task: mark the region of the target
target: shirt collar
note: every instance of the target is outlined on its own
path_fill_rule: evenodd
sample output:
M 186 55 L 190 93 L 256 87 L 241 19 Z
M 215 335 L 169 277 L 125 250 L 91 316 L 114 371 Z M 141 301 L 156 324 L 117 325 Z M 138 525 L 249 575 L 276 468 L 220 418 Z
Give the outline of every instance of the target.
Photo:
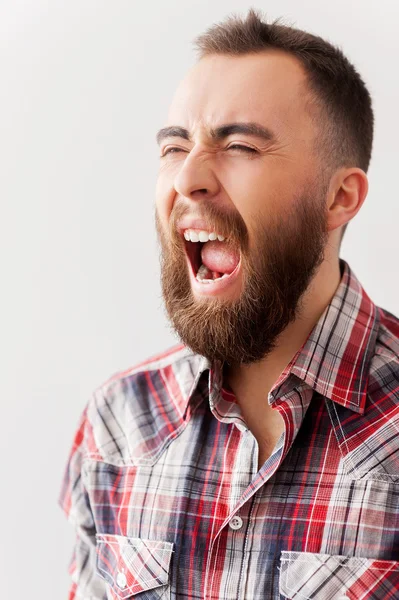
M 323 396 L 360 414 L 364 412 L 366 401 L 369 369 L 375 346 L 380 319 L 378 310 L 345 260 L 340 259 L 342 277 L 335 294 L 305 342 L 282 372 L 269 393 L 269 401 L 271 405 L 277 398 L 282 384 L 293 374 Z M 196 363 L 194 380 L 186 397 L 186 409 L 204 371 L 209 370 L 209 389 L 211 403 L 213 394 L 218 392 L 223 382 L 222 377 L 223 365 L 221 361 L 210 361 L 204 357 L 194 354 Z

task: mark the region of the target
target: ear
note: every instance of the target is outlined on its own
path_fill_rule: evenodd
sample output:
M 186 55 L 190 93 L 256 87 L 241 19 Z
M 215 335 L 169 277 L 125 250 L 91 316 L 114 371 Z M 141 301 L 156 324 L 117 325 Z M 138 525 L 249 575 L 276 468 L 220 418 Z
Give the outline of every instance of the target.
M 331 178 L 328 194 L 327 207 L 328 230 L 332 231 L 339 227 L 344 225 L 350 221 L 357 213 L 363 204 L 368 192 L 368 179 L 366 174 L 362 169 L 354 167 L 355 168 L 341 168 Z

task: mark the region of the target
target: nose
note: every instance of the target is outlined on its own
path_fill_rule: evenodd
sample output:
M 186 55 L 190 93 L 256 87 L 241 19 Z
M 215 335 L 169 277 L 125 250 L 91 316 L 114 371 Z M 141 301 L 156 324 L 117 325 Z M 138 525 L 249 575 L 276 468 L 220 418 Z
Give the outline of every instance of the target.
M 175 177 L 174 186 L 177 193 L 181 196 L 194 200 L 198 200 L 202 198 L 210 198 L 216 195 L 220 189 L 220 185 L 217 177 L 213 169 L 211 157 L 204 152 L 199 150 L 192 150 L 187 156 Z

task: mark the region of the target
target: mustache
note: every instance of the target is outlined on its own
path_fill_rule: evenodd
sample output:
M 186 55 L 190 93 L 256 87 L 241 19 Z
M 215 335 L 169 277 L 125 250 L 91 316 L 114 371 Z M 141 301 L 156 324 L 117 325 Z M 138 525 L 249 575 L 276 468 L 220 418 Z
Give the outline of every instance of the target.
M 227 211 L 223 209 L 218 205 L 214 203 L 201 201 L 201 207 L 193 210 L 192 205 L 188 205 L 183 201 L 176 201 L 170 216 L 169 225 L 169 240 L 181 239 L 177 229 L 177 222 L 188 215 L 194 218 L 202 219 L 209 224 L 211 229 L 216 231 L 220 230 L 227 231 L 229 240 L 232 240 L 242 246 L 246 246 L 248 237 L 247 228 L 243 219 L 237 211 Z

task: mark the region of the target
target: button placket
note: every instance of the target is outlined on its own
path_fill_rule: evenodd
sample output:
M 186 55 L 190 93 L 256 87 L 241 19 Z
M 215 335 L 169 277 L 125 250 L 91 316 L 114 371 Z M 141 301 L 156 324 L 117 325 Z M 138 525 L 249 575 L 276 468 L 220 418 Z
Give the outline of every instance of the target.
M 223 525 L 216 533 L 211 542 L 207 562 L 207 570 L 205 580 L 204 598 L 208 599 L 223 594 L 242 600 L 240 588 L 245 589 L 248 574 L 245 570 L 248 559 L 245 555 L 245 549 L 247 541 L 246 529 L 250 522 L 247 515 L 252 512 L 250 499 L 253 493 L 243 502 L 244 492 L 248 490 L 253 477 L 252 466 L 255 438 L 248 429 L 242 433 L 237 426 L 231 435 L 239 435 L 236 465 L 232 472 L 232 476 L 230 492 L 231 496 L 230 507 L 231 513 L 227 517 Z M 235 552 L 242 547 L 243 553 L 243 570 L 239 568 L 230 574 L 229 580 L 224 583 L 223 589 L 217 589 L 217 595 L 214 587 L 218 580 L 216 576 L 216 565 L 220 564 L 218 555 L 224 544 L 228 546 L 228 552 Z M 243 516 L 233 513 L 240 510 Z M 222 546 L 220 544 L 223 538 Z

